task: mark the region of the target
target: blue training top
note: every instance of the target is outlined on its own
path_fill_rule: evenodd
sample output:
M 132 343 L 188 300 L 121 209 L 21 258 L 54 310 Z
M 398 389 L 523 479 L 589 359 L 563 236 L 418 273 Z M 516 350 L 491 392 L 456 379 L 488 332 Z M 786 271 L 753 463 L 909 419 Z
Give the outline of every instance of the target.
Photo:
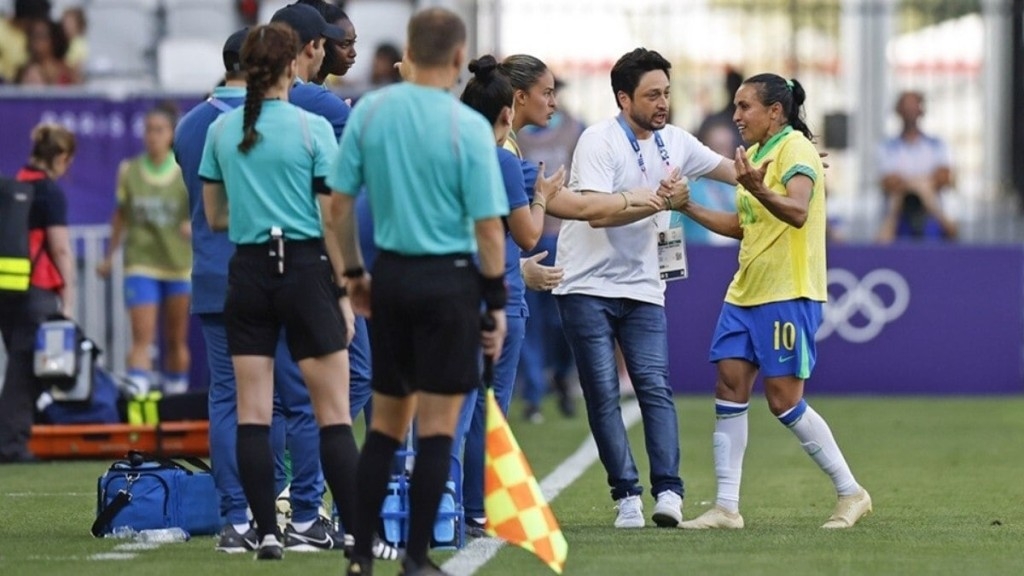
M 211 99 L 199 104 L 189 111 L 178 123 L 174 139 L 174 153 L 181 170 L 188 191 L 191 213 L 193 258 L 191 312 L 195 314 L 222 313 L 227 286 L 228 263 L 235 250 L 226 233 L 210 231 L 204 212 L 201 180 L 198 174 L 208 128 L 226 109 L 232 109 L 243 105 L 246 92 L 244 87 L 221 86 L 214 89 Z
M 289 102 L 298 107 L 322 117 L 330 123 L 336 140 L 340 141 L 351 112 L 351 107 L 338 96 L 323 86 L 312 83 L 306 83 L 297 77 L 289 94 Z
M 505 275 L 508 292 L 508 299 L 506 309 L 506 315 L 510 317 L 528 317 L 528 310 L 525 297 L 526 289 L 519 265 L 521 250 L 513 238 L 511 232 L 506 231 L 506 270 Z M 520 159 L 513 153 L 501 147 L 497 147 L 497 153 L 510 213 L 518 208 L 530 205 L 525 188 L 524 174 Z

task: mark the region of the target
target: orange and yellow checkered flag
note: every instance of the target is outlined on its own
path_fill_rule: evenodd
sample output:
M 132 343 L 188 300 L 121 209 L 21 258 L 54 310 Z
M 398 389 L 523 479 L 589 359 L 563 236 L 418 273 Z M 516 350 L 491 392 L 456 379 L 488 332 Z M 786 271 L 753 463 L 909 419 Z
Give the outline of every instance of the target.
M 485 455 L 485 508 L 487 520 L 486 532 L 532 552 L 558 574 L 562 574 L 568 553 L 568 545 L 528 463 L 496 401 L 493 389 L 487 388 L 486 444 Z

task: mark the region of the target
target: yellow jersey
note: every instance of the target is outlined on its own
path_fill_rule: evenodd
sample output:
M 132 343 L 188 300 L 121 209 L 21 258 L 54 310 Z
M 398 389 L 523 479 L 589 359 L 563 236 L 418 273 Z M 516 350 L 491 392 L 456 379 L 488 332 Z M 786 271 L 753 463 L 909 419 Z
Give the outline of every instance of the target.
M 814 181 L 806 223 L 799 229 L 783 222 L 772 214 L 749 191 L 737 185 L 737 211 L 743 233 L 739 254 L 739 268 L 728 289 L 725 301 L 738 306 L 754 306 L 767 303 L 805 298 L 823 302 L 827 300 L 825 243 L 826 217 L 824 170 L 816 148 L 802 133 L 787 126 L 762 146 L 754 145 L 747 152 L 752 165 L 759 167 L 771 158 L 764 180 L 767 187 L 776 194 L 787 195 L 786 184 L 799 173 Z
M 519 158 L 522 159 L 523 155 L 520 149 L 517 140 L 515 131 L 510 130 L 503 144 L 503 148 L 514 154 Z

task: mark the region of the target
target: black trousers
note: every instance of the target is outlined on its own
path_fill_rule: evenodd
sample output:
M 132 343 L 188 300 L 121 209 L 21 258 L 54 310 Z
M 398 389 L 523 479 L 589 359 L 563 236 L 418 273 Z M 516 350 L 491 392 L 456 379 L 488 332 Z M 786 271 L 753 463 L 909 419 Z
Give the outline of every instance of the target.
M 60 299 L 55 292 L 32 288 L 27 295 L 11 296 L 0 296 L 0 329 L 7 355 L 7 364 L 0 396 L 0 463 L 21 461 L 30 458 L 28 444 L 35 415 L 35 403 L 42 391 L 33 371 L 34 344 L 39 325 L 49 316 L 60 311 Z

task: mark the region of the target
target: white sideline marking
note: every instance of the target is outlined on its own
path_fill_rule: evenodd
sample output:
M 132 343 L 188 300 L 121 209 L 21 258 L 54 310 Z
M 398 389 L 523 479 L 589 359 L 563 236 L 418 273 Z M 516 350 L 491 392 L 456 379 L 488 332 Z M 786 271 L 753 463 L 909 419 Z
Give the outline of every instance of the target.
M 140 551 L 153 550 L 159 548 L 162 544 L 153 542 L 129 542 L 127 543 L 119 544 L 112 549 L 115 551 Z
M 599 458 L 594 438 L 591 434 L 574 453 L 540 482 L 541 492 L 549 503 L 564 489 L 577 480 L 590 465 Z M 474 540 L 442 565 L 443 570 L 457 576 L 471 576 L 495 556 L 506 543 L 503 539 L 491 538 L 481 538 Z M 623 422 L 627 430 L 640 420 L 641 415 L 638 403 L 634 398 L 621 405 Z
M 129 560 L 133 559 L 138 555 L 131 553 L 126 553 L 113 552 L 109 553 L 102 553 L 90 555 L 87 559 L 90 560 Z
M 6 493 L 5 496 L 10 497 L 59 497 L 75 497 L 88 496 L 95 497 L 95 492 L 91 493 L 65 492 L 48 493 L 32 492 L 16 492 L 14 493 Z

